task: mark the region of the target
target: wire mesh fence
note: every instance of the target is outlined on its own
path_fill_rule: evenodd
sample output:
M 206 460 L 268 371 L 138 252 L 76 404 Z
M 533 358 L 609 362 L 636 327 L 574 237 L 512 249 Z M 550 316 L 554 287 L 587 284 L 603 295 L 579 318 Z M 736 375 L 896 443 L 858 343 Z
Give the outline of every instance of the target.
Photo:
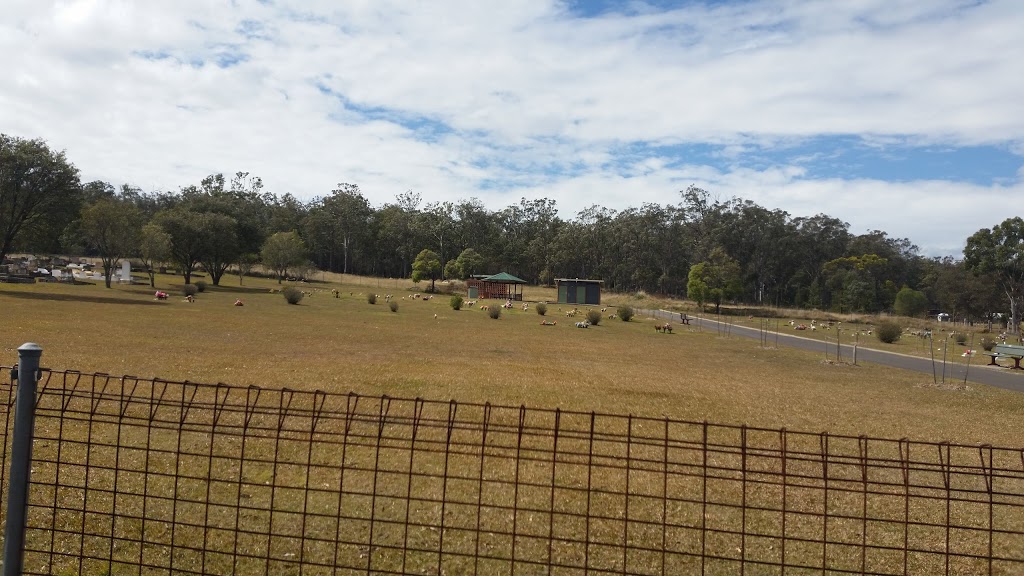
M 845 436 L 650 418 L 505 406 L 200 384 L 45 370 L 38 389 L 24 566 L 25 574 L 331 574 L 687 575 L 692 574 L 1024 574 L 1024 450 Z M 14 382 L 0 388 L 4 440 L 3 469 L 8 470 Z

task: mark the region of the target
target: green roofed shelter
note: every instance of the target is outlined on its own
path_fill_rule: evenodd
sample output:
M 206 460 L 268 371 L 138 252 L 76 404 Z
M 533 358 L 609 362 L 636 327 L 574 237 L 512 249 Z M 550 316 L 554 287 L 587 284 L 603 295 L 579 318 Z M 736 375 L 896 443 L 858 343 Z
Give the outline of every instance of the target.
M 510 274 L 504 272 L 487 276 L 477 275 L 467 281 L 468 294 L 470 298 L 515 300 L 521 301 L 523 297 L 521 286 L 526 285 L 527 281 Z

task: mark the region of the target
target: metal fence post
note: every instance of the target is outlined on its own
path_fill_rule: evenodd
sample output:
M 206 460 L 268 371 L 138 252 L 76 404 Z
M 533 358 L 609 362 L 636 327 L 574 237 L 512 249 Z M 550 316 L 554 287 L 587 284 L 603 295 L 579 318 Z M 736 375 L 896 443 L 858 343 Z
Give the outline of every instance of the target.
M 14 429 L 13 433 L 8 495 L 8 504 L 3 555 L 3 576 L 15 576 L 22 573 L 25 529 L 27 518 L 27 495 L 30 471 L 36 388 L 39 372 L 39 366 L 42 348 L 34 343 L 25 343 L 19 349 L 19 361 L 17 367 L 18 386 L 16 396 Z

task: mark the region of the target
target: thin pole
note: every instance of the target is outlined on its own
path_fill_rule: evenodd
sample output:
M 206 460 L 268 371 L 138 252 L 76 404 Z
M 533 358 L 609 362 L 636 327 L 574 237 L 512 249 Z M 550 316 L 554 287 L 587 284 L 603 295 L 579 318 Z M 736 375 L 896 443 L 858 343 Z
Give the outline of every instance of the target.
M 4 561 L 3 576 L 16 576 L 22 574 L 25 530 L 27 519 L 27 494 L 30 476 L 36 388 L 39 372 L 39 363 L 43 348 L 34 343 L 25 343 L 19 349 L 19 360 L 17 370 L 18 387 L 16 395 L 15 419 L 9 480 L 7 519 L 5 528 Z

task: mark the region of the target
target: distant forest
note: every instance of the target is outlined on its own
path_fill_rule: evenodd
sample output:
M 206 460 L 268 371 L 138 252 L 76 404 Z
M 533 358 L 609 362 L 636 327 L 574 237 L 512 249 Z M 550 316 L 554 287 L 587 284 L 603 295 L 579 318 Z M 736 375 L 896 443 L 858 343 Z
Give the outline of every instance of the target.
M 430 202 L 411 190 L 380 206 L 372 206 L 356 184 L 340 184 L 328 193 L 308 201 L 266 191 L 259 177 L 241 171 L 230 178 L 218 173 L 173 192 L 144 190 L 97 181 L 81 184 L 76 167 L 42 141 L 0 135 L 0 258 L 12 252 L 98 256 L 114 251 L 124 258 L 143 256 L 144 231 L 166 233 L 167 251 L 150 249 L 148 254 L 175 264 L 216 269 L 259 261 L 269 237 L 294 231 L 306 261 L 321 270 L 384 277 L 410 277 L 417 258 L 426 248 L 439 262 L 440 277 L 504 271 L 541 285 L 560 277 L 603 279 L 608 290 L 655 293 L 713 303 L 730 302 L 854 312 L 909 312 L 919 316 L 938 309 L 957 318 L 984 319 L 998 312 L 1017 316 L 1024 294 L 1024 221 L 1016 217 L 969 237 L 963 258 L 926 258 L 908 238 L 891 238 L 884 230 L 852 235 L 846 222 L 827 214 L 801 218 L 739 198 L 720 200 L 708 191 L 693 186 L 679 192 L 677 204 L 648 204 L 618 211 L 594 205 L 567 219 L 560 216 L 554 199 L 525 200 L 493 211 L 474 198 L 451 202 Z M 117 232 L 127 239 L 116 248 Z

